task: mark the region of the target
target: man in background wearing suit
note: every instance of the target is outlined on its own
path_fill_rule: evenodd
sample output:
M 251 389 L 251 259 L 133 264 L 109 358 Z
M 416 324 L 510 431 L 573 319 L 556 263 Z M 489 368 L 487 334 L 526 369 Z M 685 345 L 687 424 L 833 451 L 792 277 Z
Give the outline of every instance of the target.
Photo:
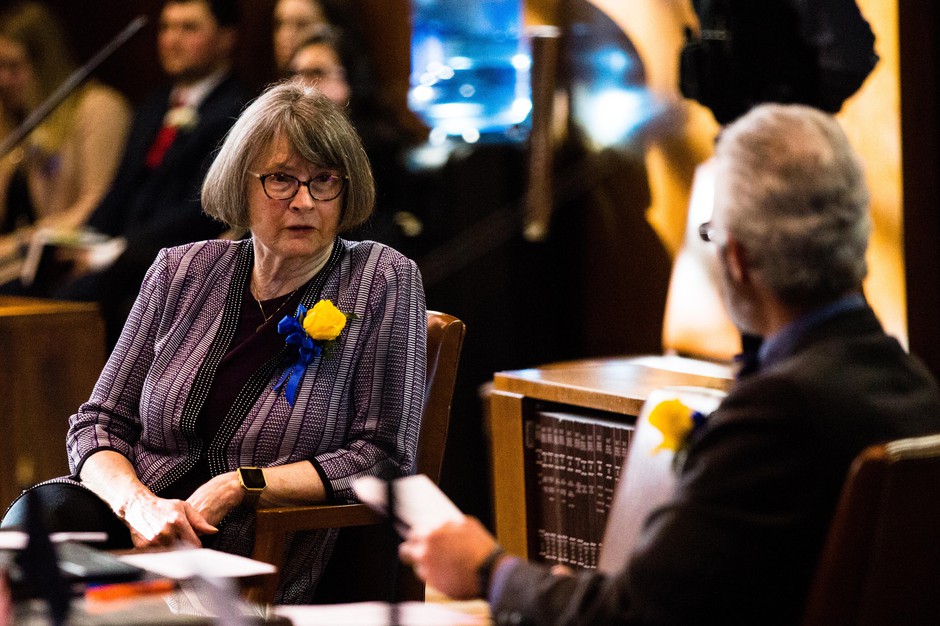
M 238 0 L 168 0 L 163 7 L 159 24 L 158 49 L 161 66 L 173 83 L 156 90 L 143 103 L 136 114 L 122 161 L 111 188 L 91 217 L 88 226 L 114 238 L 83 264 L 92 271 L 50 294 L 58 298 L 99 302 L 105 317 L 110 346 L 118 335 L 145 273 L 160 248 L 218 236 L 224 227 L 202 213 L 199 190 L 213 153 L 247 101 L 245 93 L 232 72 L 232 57 L 237 38 Z
M 487 596 L 498 624 L 798 624 L 840 490 L 852 460 L 867 446 L 884 441 L 940 432 L 940 392 L 925 368 L 885 334 L 861 292 L 870 222 L 867 191 L 861 166 L 834 117 L 804 106 L 767 104 L 756 107 L 722 132 L 716 150 L 716 198 L 711 221 L 701 226 L 702 238 L 715 244 L 724 301 L 738 330 L 763 337 L 763 342 L 721 405 L 685 441 L 685 460 L 677 470 L 677 485 L 669 500 L 650 514 L 632 553 L 615 575 L 553 573 L 548 568 L 502 554 L 492 536 L 473 518 L 408 537 L 399 552 L 430 585 L 455 598 Z

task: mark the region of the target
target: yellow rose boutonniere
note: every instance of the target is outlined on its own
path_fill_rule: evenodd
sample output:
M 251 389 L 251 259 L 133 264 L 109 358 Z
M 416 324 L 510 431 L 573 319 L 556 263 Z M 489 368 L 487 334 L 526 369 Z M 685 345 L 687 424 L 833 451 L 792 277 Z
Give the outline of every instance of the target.
M 309 311 L 302 305 L 298 306 L 297 317 L 285 316 L 278 324 L 278 333 L 284 336 L 286 345 L 296 351 L 295 361 L 284 373 L 275 385 L 275 391 L 285 386 L 285 395 L 290 405 L 294 404 L 300 381 L 306 368 L 314 359 L 322 354 L 328 357 L 332 350 L 335 340 L 345 328 L 348 319 L 358 319 L 357 315 L 340 311 L 330 300 L 320 300 Z
M 654 454 L 667 449 L 678 454 L 684 447 L 688 437 L 691 432 L 705 423 L 707 417 L 700 412 L 692 409 L 679 400 L 674 398 L 660 402 L 652 409 L 647 418 L 650 424 L 659 430 L 663 438 L 662 442 L 652 450 Z
M 319 300 L 303 318 L 303 328 L 314 341 L 330 341 L 335 339 L 345 327 L 347 320 L 347 315 L 342 312 L 329 300 Z

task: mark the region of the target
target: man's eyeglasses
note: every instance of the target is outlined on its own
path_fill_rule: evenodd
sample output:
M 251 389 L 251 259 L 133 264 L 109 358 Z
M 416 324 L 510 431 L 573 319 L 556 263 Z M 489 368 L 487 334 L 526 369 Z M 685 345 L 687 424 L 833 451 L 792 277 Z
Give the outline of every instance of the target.
M 707 221 L 699 225 L 698 230 L 698 234 L 702 241 L 707 242 L 717 243 L 718 235 L 718 231 L 712 225 L 711 221 Z
M 319 201 L 327 201 L 332 200 L 339 196 L 342 192 L 348 177 L 325 173 L 316 176 L 306 181 L 302 181 L 294 176 L 278 172 L 265 174 L 260 174 L 248 172 L 260 180 L 265 194 L 270 198 L 276 200 L 288 200 L 293 198 L 298 192 L 301 185 L 305 185 L 312 198 Z

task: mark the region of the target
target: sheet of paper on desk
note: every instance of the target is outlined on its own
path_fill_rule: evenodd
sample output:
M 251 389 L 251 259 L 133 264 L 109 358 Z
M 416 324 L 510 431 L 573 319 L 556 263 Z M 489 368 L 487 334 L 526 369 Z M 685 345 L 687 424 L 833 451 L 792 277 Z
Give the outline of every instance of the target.
M 360 626 L 384 626 L 390 623 L 390 607 L 387 603 L 371 602 L 331 605 L 314 605 L 310 606 L 288 605 L 275 606 L 275 614 L 290 619 L 294 626 L 324 626 L 329 625 L 342 626 L 353 624 Z M 398 623 L 402 626 L 475 626 L 489 623 L 484 616 L 466 613 L 450 609 L 442 605 L 418 602 L 406 602 L 398 605 Z
M 146 552 L 124 555 L 118 558 L 124 561 L 165 577 L 178 580 L 199 576 L 205 578 L 236 578 L 274 573 L 277 569 L 272 565 L 244 557 L 209 549 L 201 548 L 154 552 Z
M 462 517 L 462 513 L 450 499 L 425 475 L 420 474 L 401 478 L 395 480 L 396 516 L 400 532 L 402 527 L 429 530 L 437 527 L 449 521 L 459 521 Z M 385 481 L 371 476 L 365 476 L 353 480 L 352 487 L 361 501 L 380 513 L 386 513 L 386 505 L 387 485 Z
M 107 540 L 107 534 L 103 532 L 57 532 L 49 535 L 51 541 L 55 543 L 69 541 L 74 541 L 90 543 L 103 542 Z M 28 534 L 22 531 L 12 530 L 4 530 L 0 532 L 0 550 L 20 550 L 26 548 L 28 541 Z

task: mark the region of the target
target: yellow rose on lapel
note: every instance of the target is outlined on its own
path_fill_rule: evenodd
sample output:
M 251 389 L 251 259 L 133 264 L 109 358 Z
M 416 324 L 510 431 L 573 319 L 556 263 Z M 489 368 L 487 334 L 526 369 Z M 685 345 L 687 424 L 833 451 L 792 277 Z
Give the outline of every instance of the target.
M 649 423 L 660 431 L 664 440 L 653 451 L 669 450 L 675 452 L 683 446 L 686 438 L 695 425 L 693 417 L 694 411 L 677 399 L 670 399 L 659 403 L 653 408 L 648 417 Z
M 330 300 L 319 300 L 305 316 L 303 322 L 304 329 L 312 339 L 317 340 L 329 341 L 335 339 L 345 327 L 347 319 L 346 315 L 336 308 Z

